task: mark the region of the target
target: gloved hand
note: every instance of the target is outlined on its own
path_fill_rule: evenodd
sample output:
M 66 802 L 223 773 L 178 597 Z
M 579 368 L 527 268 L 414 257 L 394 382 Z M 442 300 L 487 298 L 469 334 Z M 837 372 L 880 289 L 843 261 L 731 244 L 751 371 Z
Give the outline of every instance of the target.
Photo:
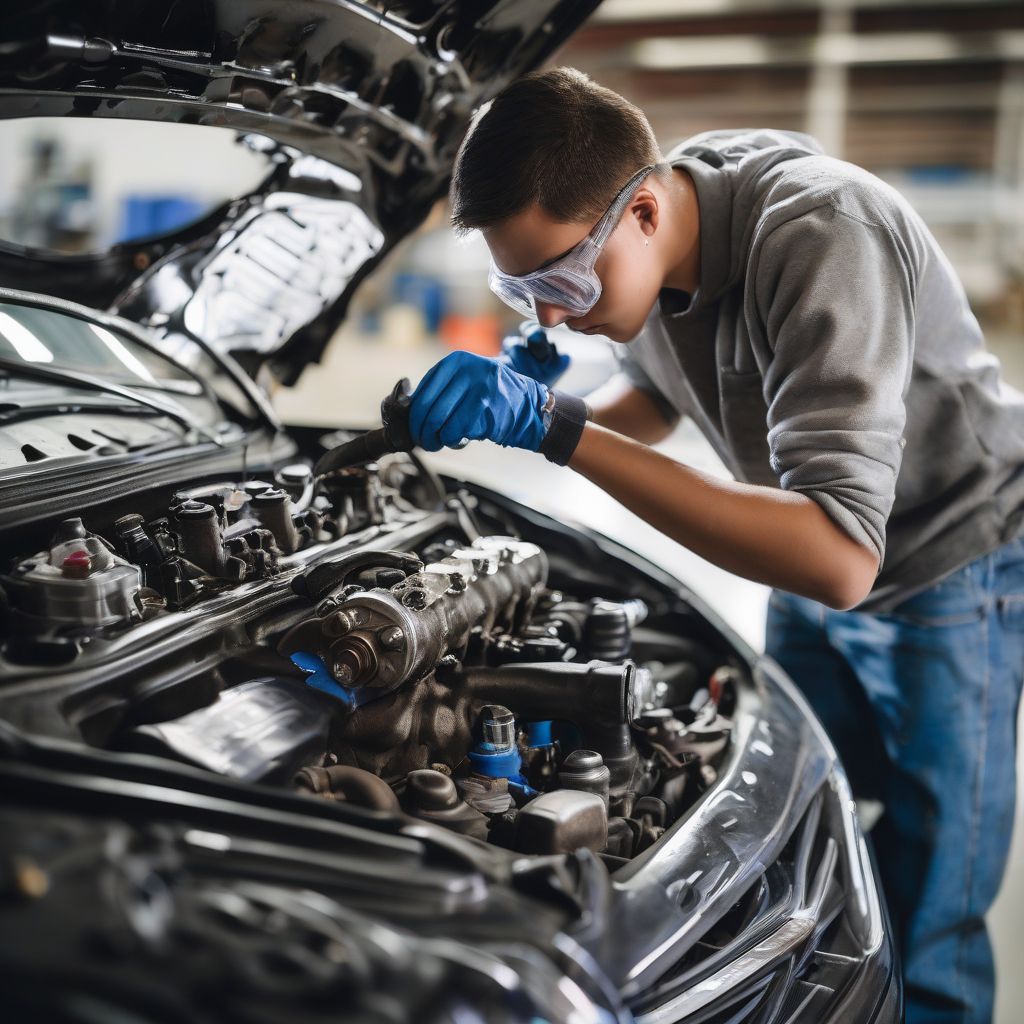
M 410 432 L 415 442 L 427 451 L 436 451 L 443 447 L 457 447 L 463 439 L 488 439 L 503 446 L 538 451 L 545 436 L 542 411 L 548 396 L 548 388 L 538 381 L 515 371 L 502 361 L 479 356 L 465 351 L 456 351 L 444 357 L 427 372 L 412 395 L 409 413 Z
M 505 338 L 502 344 L 502 354 L 496 358 L 517 372 L 551 387 L 560 379 L 570 364 L 570 357 L 559 353 L 555 345 L 547 339 L 546 331 L 535 322 L 525 321 L 520 326 L 519 333 Z

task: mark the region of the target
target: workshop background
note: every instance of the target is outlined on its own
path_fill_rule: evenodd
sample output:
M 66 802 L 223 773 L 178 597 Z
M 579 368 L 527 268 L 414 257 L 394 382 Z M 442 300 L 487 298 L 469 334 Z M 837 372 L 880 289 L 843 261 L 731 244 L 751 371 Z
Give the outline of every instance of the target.
M 555 61 L 575 66 L 633 100 L 649 114 L 663 148 L 709 128 L 763 126 L 808 131 L 831 153 L 866 167 L 901 190 L 925 218 L 959 273 L 1008 381 L 1024 390 L 1024 3 L 996 0 L 940 3 L 822 0 L 607 0 Z M 4 122 L 0 183 L 0 230 L 9 240 L 69 252 L 83 252 L 187 222 L 231 196 L 247 192 L 268 170 L 263 157 L 224 131 L 184 126 L 64 119 Z M 279 389 L 274 399 L 286 421 L 370 425 L 394 379 L 426 370 L 448 346 L 493 353 L 516 319 L 486 289 L 486 249 L 479 238 L 454 239 L 441 203 L 425 226 L 396 250 L 361 290 L 321 366 L 310 368 L 294 389 Z M 444 469 L 493 483 L 536 506 L 616 536 L 689 582 L 752 644 L 762 646 L 766 589 L 728 575 L 668 541 L 584 480 L 525 453 L 476 446 L 436 457 Z M 1016 1024 L 1024 1004 L 1024 830 L 1020 810 L 1010 872 L 992 917 L 1000 972 L 998 1024 Z M 558 331 L 557 341 L 575 360 L 565 385 L 584 394 L 615 367 L 608 344 Z M 724 473 L 722 466 L 690 425 L 683 425 L 664 447 L 679 459 Z

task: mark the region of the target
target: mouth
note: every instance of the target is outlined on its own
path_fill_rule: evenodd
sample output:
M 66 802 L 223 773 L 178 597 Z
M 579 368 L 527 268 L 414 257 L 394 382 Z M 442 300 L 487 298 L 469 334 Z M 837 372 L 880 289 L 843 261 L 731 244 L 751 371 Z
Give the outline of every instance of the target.
M 580 326 L 570 325 L 570 329 L 578 333 L 592 334 L 597 332 L 602 328 L 607 327 L 606 322 L 594 325 L 586 326 Z

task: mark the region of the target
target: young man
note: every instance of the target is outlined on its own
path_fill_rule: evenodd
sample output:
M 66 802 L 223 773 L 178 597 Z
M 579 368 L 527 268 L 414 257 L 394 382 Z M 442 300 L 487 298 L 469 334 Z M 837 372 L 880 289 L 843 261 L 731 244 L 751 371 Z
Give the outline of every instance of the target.
M 453 352 L 425 374 L 411 401 L 412 434 L 429 451 L 477 437 L 538 452 L 581 473 L 675 540 L 731 572 L 772 586 L 767 648 L 808 696 L 836 743 L 856 791 L 886 804 L 873 837 L 889 906 L 901 939 L 909 1023 L 990 1021 L 994 969 L 984 921 L 1005 867 L 1014 807 L 1015 728 L 1024 656 L 1024 397 L 1003 386 L 954 271 L 921 220 L 895 190 L 853 165 L 830 158 L 806 135 L 768 130 L 707 132 L 662 157 L 645 116 L 628 102 L 569 68 L 530 75 L 509 86 L 474 124 L 457 159 L 452 196 L 456 228 L 481 230 L 493 257 L 490 283 L 501 298 L 547 327 L 559 324 L 622 342 L 624 375 L 585 403 L 550 388 L 565 359 L 539 363 L 522 349 L 496 360 Z M 665 437 L 682 414 L 693 417 L 735 476 L 735 482 L 708 477 L 647 446 Z

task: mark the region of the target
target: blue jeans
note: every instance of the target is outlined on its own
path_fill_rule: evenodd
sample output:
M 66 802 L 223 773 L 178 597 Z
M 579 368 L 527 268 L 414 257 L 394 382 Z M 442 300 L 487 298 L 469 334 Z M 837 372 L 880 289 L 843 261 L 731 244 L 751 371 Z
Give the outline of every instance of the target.
M 907 1024 L 987 1024 L 993 1016 L 994 963 L 984 917 L 996 895 L 1007 860 L 1014 816 L 1016 725 L 1024 671 L 1024 539 L 1019 539 L 955 572 L 886 614 L 835 611 L 807 599 L 774 590 L 769 603 L 766 650 L 804 692 L 835 743 L 856 795 L 882 801 L 886 810 L 872 834 L 883 886 L 903 958 Z

